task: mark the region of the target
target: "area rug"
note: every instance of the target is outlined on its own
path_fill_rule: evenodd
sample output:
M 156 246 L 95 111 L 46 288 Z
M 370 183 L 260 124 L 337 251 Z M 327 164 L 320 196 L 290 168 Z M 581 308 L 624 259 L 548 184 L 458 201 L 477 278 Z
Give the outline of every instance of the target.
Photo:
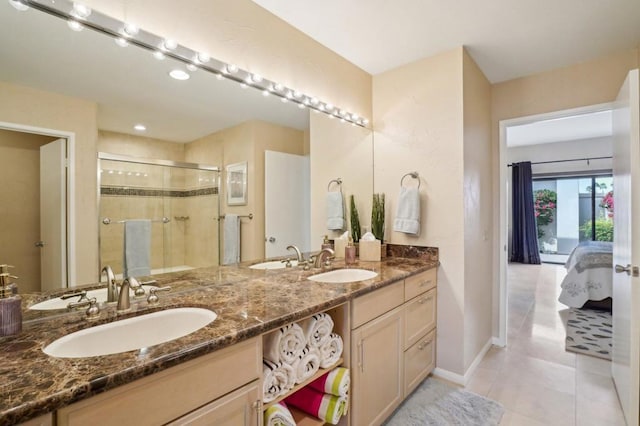
M 601 358 L 611 360 L 612 342 L 612 317 L 610 312 L 600 310 L 571 308 L 568 313 L 566 331 L 566 339 L 565 344 L 566 350 Z
M 454 387 L 432 378 L 428 378 L 405 400 L 384 424 L 388 426 L 450 426 L 454 425 L 467 426 L 493 426 L 498 425 L 504 413 L 504 408 L 497 402 L 463 389 Z

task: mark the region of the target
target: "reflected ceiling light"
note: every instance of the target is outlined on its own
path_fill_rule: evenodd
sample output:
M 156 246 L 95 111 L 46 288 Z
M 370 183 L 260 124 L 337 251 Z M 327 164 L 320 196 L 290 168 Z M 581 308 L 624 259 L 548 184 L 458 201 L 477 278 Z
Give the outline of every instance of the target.
M 327 111 L 331 111 L 335 108 L 334 107 L 332 104 L 328 103 L 325 104 L 325 108 Z
M 71 15 L 77 18 L 82 19 L 86 19 L 91 13 L 92 12 L 90 8 L 82 4 L 78 3 L 74 3 L 73 6 L 73 10 L 71 11 Z
M 346 117 L 348 115 L 346 111 L 341 109 L 339 112 L 339 115 L 342 117 Z
M 122 47 L 126 47 L 130 44 L 129 43 L 126 38 L 120 37 L 119 37 L 114 40 L 114 41 L 118 46 Z
M 266 97 L 270 95 L 270 91 L 265 89 L 266 90 L 263 90 L 262 94 L 265 98 Z
M 245 89 L 249 86 L 245 83 L 240 83 L 240 87 L 244 89 Z
M 108 173 L 109 174 L 113 174 L 113 170 L 109 170 Z
M 224 78 L 222 74 L 218 73 L 216 73 L 216 79 L 221 80 Z
M 190 74 L 183 70 L 179 69 L 174 69 L 169 72 L 169 75 L 173 78 L 177 80 L 181 80 L 182 81 L 187 80 L 190 78 Z
M 324 103 L 323 105 L 321 102 L 318 106 L 318 110 L 320 111 L 324 111 L 325 109 Z
M 125 36 L 129 37 L 133 37 L 137 35 L 139 31 L 139 28 L 134 24 L 130 23 L 126 23 L 122 31 Z
M 353 121 L 357 121 L 359 117 L 358 115 L 354 113 L 354 114 L 351 115 L 351 120 Z
M 279 92 L 283 91 L 284 90 L 284 86 L 282 84 L 278 83 L 277 83 L 273 85 L 272 86 L 273 90 Z
M 16 9 L 20 11 L 25 11 L 29 10 L 29 6 L 25 4 L 21 1 L 19 0 L 9 0 L 9 3 Z
M 236 65 L 232 64 L 228 64 L 223 68 L 223 72 L 231 74 L 235 73 L 238 71 L 238 67 Z
M 81 25 L 78 21 L 72 20 L 68 20 L 67 23 L 68 27 L 72 30 L 77 32 L 82 31 L 83 27 L 84 28 L 82 24 Z
M 287 98 L 289 99 L 293 99 L 294 95 L 293 91 L 289 90 L 286 95 Z
M 198 67 L 196 65 L 192 64 L 187 64 L 186 66 L 187 70 L 193 72 L 197 71 Z
M 304 109 L 305 107 L 306 106 L 302 103 L 299 103 L 298 106 L 299 109 Z
M 316 105 L 320 102 L 319 101 L 316 97 L 312 97 L 310 100 L 310 103 L 315 106 Z
M 288 102 L 288 98 L 287 97 L 283 97 L 282 99 L 281 97 L 281 101 L 284 103 L 287 103 Z
M 210 61 L 210 57 L 207 53 L 201 52 L 196 54 L 196 61 L 200 63 L 207 63 Z
M 164 60 L 165 58 L 165 56 L 163 52 L 159 51 L 155 51 L 153 54 L 154 57 L 159 60 Z
M 176 41 L 172 39 L 165 39 L 162 44 L 162 48 L 169 51 L 174 50 L 176 49 L 178 45 Z
M 259 83 L 263 81 L 263 77 L 259 74 L 251 74 L 250 78 L 252 82 L 257 83 Z
M 369 120 L 367 119 L 363 119 L 362 121 L 363 125 L 365 125 L 369 124 Z
M 137 131 L 146 131 L 146 126 L 142 124 L 136 124 L 135 126 L 134 124 L 134 129 Z
M 303 93 L 297 90 L 296 89 L 293 93 L 293 95 L 295 98 L 299 98 L 303 96 Z

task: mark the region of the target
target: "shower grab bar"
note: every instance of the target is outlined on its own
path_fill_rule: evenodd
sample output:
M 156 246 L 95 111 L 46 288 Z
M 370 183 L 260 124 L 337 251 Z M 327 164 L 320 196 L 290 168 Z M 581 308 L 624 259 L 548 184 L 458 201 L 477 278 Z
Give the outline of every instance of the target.
M 105 217 L 102 221 L 103 225 L 116 224 L 123 224 L 127 222 L 128 220 L 124 220 L 114 221 L 107 217 Z M 171 221 L 168 217 L 164 217 L 160 219 L 152 219 L 151 222 L 161 222 L 165 224 L 170 222 Z M 129 220 L 133 220 L 134 219 L 129 219 Z
M 251 213 L 247 215 L 238 215 L 239 218 L 247 218 L 251 220 L 252 220 L 254 216 L 253 213 Z M 224 217 L 227 216 L 223 214 L 218 217 L 217 220 L 221 220 L 226 218 Z

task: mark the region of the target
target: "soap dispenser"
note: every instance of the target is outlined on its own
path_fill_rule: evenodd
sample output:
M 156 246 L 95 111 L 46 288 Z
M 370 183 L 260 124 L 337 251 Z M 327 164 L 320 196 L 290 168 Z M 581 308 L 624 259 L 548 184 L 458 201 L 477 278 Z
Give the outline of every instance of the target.
M 329 249 L 333 249 L 333 245 L 330 241 L 328 237 L 328 235 L 324 235 L 323 241 L 321 245 L 321 250 L 323 250 L 327 248 Z
M 348 241 L 346 248 L 345 246 L 345 264 L 349 265 L 350 264 L 354 264 L 356 261 L 356 248 L 353 242 L 353 240 L 350 235 Z
M 19 278 L 8 273 L 8 268 L 13 268 L 13 266 L 4 264 L 0 266 L 0 336 L 7 336 L 17 334 L 22 330 L 22 321 L 21 298 L 17 293 L 17 285 L 11 280 Z

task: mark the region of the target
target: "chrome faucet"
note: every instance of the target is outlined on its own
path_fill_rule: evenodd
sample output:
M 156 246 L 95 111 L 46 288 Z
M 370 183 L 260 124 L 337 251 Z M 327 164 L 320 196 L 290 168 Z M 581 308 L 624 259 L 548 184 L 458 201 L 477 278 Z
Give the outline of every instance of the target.
M 314 260 L 314 268 L 321 268 L 323 265 L 328 266 L 330 261 L 334 256 L 335 253 L 333 249 L 329 248 L 323 248 L 322 250 L 312 257 Z M 327 254 L 329 256 L 327 259 Z
M 107 279 L 107 302 L 115 302 L 118 298 L 118 294 L 117 281 L 113 272 L 112 268 L 108 265 L 103 267 L 101 272 L 101 276 L 106 273 Z
M 132 277 L 129 277 L 124 279 L 120 287 L 117 306 L 117 312 L 121 312 L 126 311 L 130 309 L 130 296 L 129 292 L 131 287 L 135 288 L 140 285 L 136 278 Z

